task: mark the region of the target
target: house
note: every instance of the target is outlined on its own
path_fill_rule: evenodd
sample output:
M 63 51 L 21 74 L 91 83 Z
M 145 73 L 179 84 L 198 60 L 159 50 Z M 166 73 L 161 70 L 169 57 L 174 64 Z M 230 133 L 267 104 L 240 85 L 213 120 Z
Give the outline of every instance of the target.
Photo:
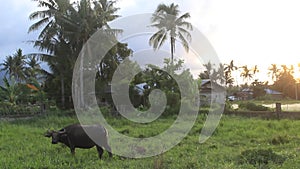
M 237 99 L 238 100 L 248 100 L 253 99 L 253 96 L 254 90 L 250 88 L 245 88 L 240 91 L 234 94 L 234 95 Z M 266 88 L 264 89 L 265 93 L 266 96 L 270 96 L 273 99 L 281 99 L 283 98 L 283 94 L 280 92 L 274 90 L 268 89 L 270 88 Z
M 234 95 L 237 99 L 238 100 L 248 100 L 253 99 L 253 89 L 249 88 L 245 88 L 240 91 L 234 94 Z
M 226 92 L 225 87 L 222 86 L 215 82 L 211 81 L 211 79 L 203 79 L 201 80 L 200 93 L 200 104 L 203 105 L 209 105 L 212 103 L 224 103 L 225 98 L 226 94 Z
M 264 89 L 266 93 L 266 95 L 271 97 L 273 99 L 282 99 L 283 97 L 283 93 L 273 90 L 266 88 L 268 89 Z

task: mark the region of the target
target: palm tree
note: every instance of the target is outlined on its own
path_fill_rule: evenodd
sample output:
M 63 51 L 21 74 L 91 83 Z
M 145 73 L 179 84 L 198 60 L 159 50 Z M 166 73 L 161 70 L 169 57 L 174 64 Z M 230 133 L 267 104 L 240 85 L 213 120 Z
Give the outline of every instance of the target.
M 271 77 L 273 81 L 276 81 L 277 77 L 278 79 L 280 69 L 277 67 L 277 64 L 271 64 L 271 67 L 267 70 L 269 70 L 269 73 L 267 74 L 271 74 Z
M 70 54 L 72 53 L 68 47 L 67 43 L 64 39 L 60 38 L 61 41 L 57 40 L 58 41 L 53 41 L 53 44 L 49 44 L 49 46 L 54 46 L 53 49 L 53 54 L 32 54 L 32 57 L 38 56 L 41 60 L 47 62 L 48 65 L 51 71 L 52 72 L 47 72 L 45 71 L 43 72 L 49 76 L 45 79 L 47 83 L 49 79 L 50 80 L 55 82 L 59 82 L 59 84 L 60 85 L 54 86 L 59 88 L 61 93 L 57 93 L 57 89 L 56 88 L 53 92 L 52 90 L 50 91 L 57 94 L 56 98 L 60 98 L 61 106 L 63 108 L 65 108 L 65 103 L 66 91 L 65 91 L 67 84 L 70 88 L 72 80 L 73 62 L 75 62 L 76 61 L 71 62 L 71 58 Z M 71 95 L 70 93 L 67 95 Z M 50 88 L 54 87 L 52 86 L 53 87 L 48 87 Z
M 252 75 L 255 79 L 256 77 L 255 76 L 259 71 L 259 70 L 257 65 L 255 65 L 252 69 Z M 255 80 L 257 80 L 256 78 Z
M 101 28 L 107 28 L 109 33 L 113 34 L 121 31 L 117 30 L 109 30 L 108 22 L 118 17 L 118 15 L 113 14 L 119 9 L 114 7 L 115 1 L 103 0 L 96 0 L 92 1 L 88 0 L 81 0 L 75 3 L 70 3 L 69 0 L 34 0 L 37 1 L 40 7 L 44 7 L 45 10 L 33 12 L 30 16 L 31 20 L 39 20 L 29 28 L 29 32 L 42 29 L 37 41 L 34 41 L 34 46 L 39 48 L 40 50 L 48 52 L 45 54 L 37 54 L 42 60 L 47 62 L 52 72 L 49 76 L 48 80 L 50 79 L 61 84 L 55 86 L 60 88 L 61 92 L 61 100 L 63 106 L 66 91 L 70 96 L 71 90 L 65 91 L 71 86 L 72 78 L 72 73 L 75 62 L 84 44 L 90 37 L 94 33 Z
M 189 13 L 182 14 L 184 15 L 179 16 L 180 11 L 178 10 L 179 6 L 173 3 L 168 6 L 169 5 L 162 4 L 158 5 L 158 6 L 151 19 L 152 25 L 150 26 L 158 28 L 158 32 L 157 32 L 150 37 L 149 44 L 156 50 L 160 48 L 167 39 L 171 40 L 170 41 L 171 51 L 171 63 L 173 63 L 175 50 L 175 43 L 178 39 L 188 53 L 189 50 L 189 44 L 188 44 L 191 40 L 191 35 L 188 31 L 193 29 L 191 24 L 185 20 L 191 17 Z
M 208 63 L 203 65 L 205 68 L 204 72 L 200 73 L 199 76 L 200 79 L 207 79 L 211 78 L 211 77 L 213 73 L 213 64 L 210 63 L 212 62 L 208 62 Z
M 9 74 L 10 77 L 14 76 L 17 82 L 21 83 L 24 79 L 25 81 L 25 76 L 24 72 L 25 68 L 25 54 L 24 56 L 21 49 L 18 49 L 14 55 L 12 56 L 7 56 L 4 62 L 0 65 L 4 67 L 0 70 L 6 71 L 6 74 Z
M 234 65 L 234 61 L 232 59 L 231 62 L 229 64 L 225 64 L 224 70 L 225 72 L 224 71 L 225 77 L 225 85 L 232 85 L 234 81 L 234 78 L 232 76 L 232 72 L 238 69 L 238 67 Z
M 221 63 L 220 63 L 218 68 L 216 71 L 214 68 L 214 74 L 213 72 L 214 76 L 212 76 L 216 78 L 214 79 L 212 80 L 217 80 L 222 86 L 225 82 L 226 83 L 225 75 L 224 70 L 225 69 L 223 64 Z
M 253 74 L 255 74 L 259 72 L 258 66 L 256 64 L 253 69 Z
M 224 71 L 227 71 L 231 73 L 233 71 L 237 70 L 238 68 L 239 67 L 235 66 L 233 60 L 231 60 L 231 61 L 229 64 L 225 64 Z
M 25 62 L 27 66 L 25 69 L 25 74 L 27 79 L 32 78 L 37 79 L 41 78 L 44 73 L 44 72 L 40 65 L 42 63 L 40 62 L 39 62 L 36 56 L 32 56 L 34 57 L 31 57 Z
M 13 74 L 14 62 L 14 60 L 12 56 L 7 56 L 3 63 L 1 63 L 1 67 L 2 66 L 4 67 L 0 70 L 3 71 L 7 72 L 6 73 L 7 75 L 8 73 L 10 77 L 13 76 L 14 72 Z
M 92 1 L 88 0 L 82 0 L 79 2 L 74 4 L 69 10 L 69 15 L 66 21 L 61 25 L 64 29 L 63 33 L 63 37 L 67 39 L 74 55 L 77 58 L 83 46 L 92 35 L 101 28 L 114 38 L 114 36 L 123 31 L 116 29 L 111 29 L 107 23 L 119 17 L 120 16 L 115 14 L 119 8 L 115 8 L 114 5 L 117 1 L 99 0 Z
M 69 11 L 71 7 L 69 0 L 33 0 L 38 2 L 38 7 L 46 8 L 44 9 L 46 10 L 36 11 L 30 14 L 29 19 L 32 20 L 38 20 L 37 22 L 30 26 L 28 31 L 29 33 L 35 31 L 42 29 L 41 30 L 37 41 L 33 41 L 35 42 L 35 46 L 40 48 L 40 50 L 45 50 L 50 53 L 54 51 L 53 47 L 50 42 L 57 37 L 58 34 L 62 32 L 62 26 L 63 22 L 68 20 L 67 16 Z
M 241 78 L 242 76 L 244 80 L 248 79 L 249 80 L 253 78 L 253 73 L 252 75 L 250 68 L 249 70 L 246 64 L 245 66 L 241 67 L 243 70 L 241 74 Z

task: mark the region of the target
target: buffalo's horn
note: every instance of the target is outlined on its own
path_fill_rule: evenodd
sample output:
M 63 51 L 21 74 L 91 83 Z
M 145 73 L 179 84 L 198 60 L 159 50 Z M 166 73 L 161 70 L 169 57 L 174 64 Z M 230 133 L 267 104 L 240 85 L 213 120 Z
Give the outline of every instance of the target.
M 62 129 L 57 133 L 62 134 L 66 133 L 66 130 L 64 129 Z

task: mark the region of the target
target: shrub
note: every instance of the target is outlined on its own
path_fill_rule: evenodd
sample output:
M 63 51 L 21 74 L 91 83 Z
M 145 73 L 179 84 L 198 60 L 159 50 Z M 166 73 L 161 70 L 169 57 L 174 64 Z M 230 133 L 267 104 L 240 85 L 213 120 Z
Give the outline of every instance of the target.
M 239 108 L 242 109 L 253 111 L 268 111 L 269 109 L 270 108 L 260 105 L 256 105 L 255 103 L 251 102 L 242 102 L 239 104 Z
M 253 165 L 257 167 L 261 167 L 264 166 L 264 168 L 268 168 L 267 166 L 270 162 L 276 164 L 283 164 L 283 163 L 286 159 L 286 158 L 273 152 L 271 149 L 263 150 L 265 149 L 254 149 L 250 150 L 244 150 L 238 158 L 238 162 L 241 164 L 247 163 Z
M 38 105 L 14 105 L 8 102 L 0 102 L 0 116 L 15 115 L 30 115 L 39 113 L 40 109 Z
M 229 111 L 233 111 L 234 110 L 232 106 L 232 103 L 230 101 L 226 100 L 225 104 L 224 111 L 228 112 Z

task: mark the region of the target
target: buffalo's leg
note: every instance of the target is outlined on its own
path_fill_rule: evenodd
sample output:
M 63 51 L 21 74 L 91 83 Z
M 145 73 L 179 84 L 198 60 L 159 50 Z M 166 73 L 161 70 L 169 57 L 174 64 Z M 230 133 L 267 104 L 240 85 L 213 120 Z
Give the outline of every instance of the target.
M 71 152 L 72 155 L 75 156 L 75 147 L 71 146 L 70 148 Z
M 112 157 L 112 152 L 111 147 L 108 145 L 107 140 L 103 146 L 108 152 L 109 153 L 109 157 Z
M 103 153 L 103 149 L 99 146 L 97 146 L 98 155 L 101 160 Z

